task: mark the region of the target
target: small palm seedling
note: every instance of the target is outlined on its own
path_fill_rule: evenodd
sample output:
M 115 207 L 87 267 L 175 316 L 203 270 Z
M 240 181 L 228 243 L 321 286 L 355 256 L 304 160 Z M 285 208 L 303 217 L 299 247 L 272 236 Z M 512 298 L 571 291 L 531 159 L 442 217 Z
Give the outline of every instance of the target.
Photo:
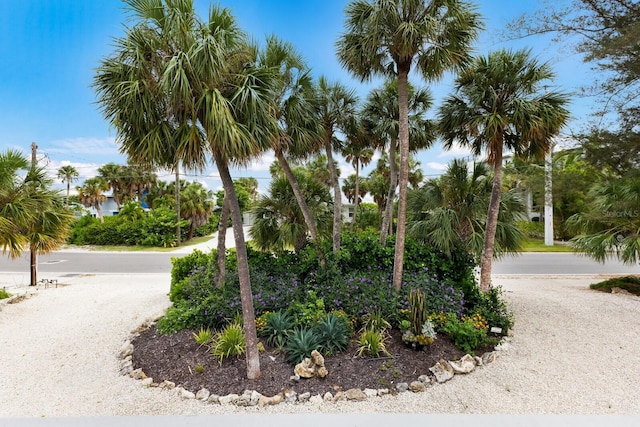
M 340 318 L 331 312 L 320 319 L 320 323 L 316 326 L 315 331 L 318 336 L 320 348 L 327 356 L 345 350 L 348 345 L 350 337 L 350 330 L 349 326 L 344 318 Z
M 234 322 L 227 325 L 224 329 L 217 333 L 214 339 L 211 351 L 212 355 L 219 357 L 220 364 L 224 358 L 233 355 L 239 356 L 245 353 L 245 347 L 246 345 L 244 332 L 242 326 L 239 324 Z
M 318 349 L 319 345 L 319 339 L 315 332 L 311 329 L 304 328 L 300 328 L 293 331 L 288 337 L 285 349 L 286 349 L 286 355 L 285 357 L 286 361 L 292 364 L 296 364 L 300 362 L 305 358 L 310 356 L 312 351 Z
M 198 332 L 193 332 L 193 335 L 195 342 L 201 346 L 205 346 L 212 342 L 212 338 L 213 340 L 213 335 L 212 331 L 208 328 L 202 328 L 202 326 Z
M 372 328 L 368 328 L 361 331 L 358 341 L 358 350 L 356 354 L 358 356 L 366 355 L 369 356 L 378 357 L 381 355 L 389 355 L 389 354 L 386 348 L 386 336 L 384 332 L 376 330 Z
M 268 313 L 265 324 L 260 335 L 265 338 L 267 344 L 280 350 L 284 347 L 287 337 L 293 330 L 293 319 L 288 313 L 280 311 Z

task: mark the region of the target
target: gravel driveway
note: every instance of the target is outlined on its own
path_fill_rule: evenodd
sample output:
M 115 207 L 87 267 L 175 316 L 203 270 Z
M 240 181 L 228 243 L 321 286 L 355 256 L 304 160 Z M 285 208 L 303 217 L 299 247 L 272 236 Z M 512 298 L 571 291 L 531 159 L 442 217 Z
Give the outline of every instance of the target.
M 599 293 L 588 290 L 588 284 L 603 279 L 592 277 L 495 277 L 494 282 L 503 286 L 517 320 L 512 337 L 496 362 L 419 394 L 407 393 L 360 402 L 293 405 L 259 408 L 239 408 L 181 400 L 174 392 L 141 386 L 141 382 L 119 375 L 118 352 L 130 333 L 143 323 L 160 315 L 168 303 L 169 274 L 115 275 L 64 277 L 65 286 L 40 290 L 20 303 L 0 306 L 0 417 L 38 417 L 71 416 L 205 414 L 240 412 L 298 413 L 319 412 L 377 412 L 476 413 L 640 414 L 640 298 L 628 295 Z M 0 283 L 11 283 L 11 276 L 0 274 Z

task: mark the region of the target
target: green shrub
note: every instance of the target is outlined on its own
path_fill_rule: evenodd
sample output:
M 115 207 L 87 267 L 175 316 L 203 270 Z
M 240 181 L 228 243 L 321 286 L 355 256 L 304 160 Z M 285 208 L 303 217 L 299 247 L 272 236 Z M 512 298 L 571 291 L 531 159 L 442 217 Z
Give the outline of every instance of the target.
M 245 353 L 246 343 L 244 332 L 242 326 L 239 324 L 234 322 L 229 324 L 221 331 L 217 333 L 213 341 L 213 344 L 211 350 L 212 355 L 219 357 L 220 364 L 224 358 L 233 355 L 239 356 Z
M 365 355 L 375 357 L 379 357 L 382 355 L 389 355 L 389 354 L 386 348 L 386 334 L 382 331 L 371 328 L 361 330 L 358 342 L 357 356 Z
M 409 321 L 411 325 L 411 332 L 416 335 L 420 334 L 420 332 L 427 316 L 426 296 L 420 289 L 415 289 L 410 291 L 408 298 L 409 308 Z
M 351 336 L 349 324 L 344 318 L 339 317 L 333 313 L 329 313 L 320 319 L 318 324 L 315 328 L 315 331 L 319 339 L 319 345 L 322 352 L 326 355 L 331 355 L 343 351 L 347 348 Z
M 443 331 L 449 335 L 458 349 L 472 355 L 476 349 L 485 342 L 487 338 L 487 331 L 484 329 L 480 329 L 476 328 L 474 321 L 470 319 L 462 320 L 458 319 L 453 313 L 450 313 L 444 326 Z
M 12 296 L 12 295 L 3 288 L 4 289 L 0 289 L 0 300 L 2 299 L 6 299 Z
M 293 319 L 287 312 L 281 311 L 277 311 L 275 312 L 269 312 L 265 317 L 265 324 L 260 335 L 266 339 L 267 344 L 280 349 L 284 348 L 288 335 L 293 331 L 294 327 Z
M 294 365 L 301 362 L 305 358 L 311 356 L 311 352 L 318 349 L 320 344 L 318 337 L 314 330 L 302 327 L 295 330 L 289 335 L 285 348 L 286 352 L 285 360 Z
M 503 288 L 499 287 L 493 287 L 488 291 L 480 294 L 479 300 L 475 307 L 475 312 L 480 314 L 487 322 L 489 327 L 498 327 L 502 329 L 502 334 L 507 335 L 514 324 L 514 315 L 508 308 L 506 302 L 503 297 Z
M 640 277 L 636 276 L 626 276 L 622 277 L 618 277 L 594 284 L 591 284 L 590 287 L 592 289 L 611 293 L 613 288 L 618 288 L 623 289 L 635 295 L 640 296 Z
M 324 301 L 323 298 L 318 297 L 315 291 L 309 290 L 307 293 L 307 297 L 302 301 L 295 301 L 291 306 L 290 311 L 296 324 L 307 327 L 314 327 L 322 317 L 326 314 Z

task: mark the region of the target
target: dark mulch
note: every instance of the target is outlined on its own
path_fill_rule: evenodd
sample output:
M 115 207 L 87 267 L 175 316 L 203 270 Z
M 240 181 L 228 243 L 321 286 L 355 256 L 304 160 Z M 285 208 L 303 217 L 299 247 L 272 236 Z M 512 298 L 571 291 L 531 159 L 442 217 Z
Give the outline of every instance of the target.
M 255 380 L 246 379 L 246 360 L 233 357 L 225 359 L 222 364 L 203 347 L 195 343 L 191 331 L 183 331 L 170 335 L 161 335 L 155 326 L 151 326 L 132 341 L 134 345 L 133 362 L 135 368 L 140 368 L 157 383 L 168 380 L 189 390 L 195 392 L 204 387 L 216 395 L 241 394 L 246 390 L 255 390 L 269 397 L 287 389 L 302 393 L 309 392 L 313 395 L 347 390 L 351 388 L 388 388 L 394 392 L 396 383 L 415 381 L 418 376 L 429 373 L 428 368 L 434 365 L 439 359 L 456 360 L 465 355 L 456 348 L 447 336 L 440 334 L 435 342 L 425 351 L 415 351 L 408 348 L 401 342 L 399 332 L 394 330 L 387 342 L 387 348 L 392 356 L 378 358 L 354 357 L 357 351 L 356 343 L 351 343 L 347 351 L 336 355 L 324 357 L 329 374 L 325 379 L 302 379 L 298 382 L 292 381 L 293 367 L 284 361 L 284 355 L 268 347 L 260 353 L 261 377 Z M 481 354 L 488 349 L 477 349 L 476 354 Z

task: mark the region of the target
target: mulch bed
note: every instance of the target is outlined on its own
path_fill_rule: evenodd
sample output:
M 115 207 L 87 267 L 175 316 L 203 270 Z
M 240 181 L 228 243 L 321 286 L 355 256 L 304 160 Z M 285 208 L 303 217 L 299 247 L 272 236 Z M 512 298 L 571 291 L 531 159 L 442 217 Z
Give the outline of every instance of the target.
M 405 346 L 401 341 L 399 331 L 393 330 L 387 342 L 387 349 L 392 357 L 371 358 L 367 357 L 355 357 L 357 346 L 352 342 L 347 351 L 333 356 L 325 356 L 325 365 L 329 373 L 326 378 L 301 379 L 298 383 L 290 379 L 293 374 L 293 367 L 284 360 L 284 355 L 269 347 L 260 354 L 261 378 L 249 381 L 246 377 L 246 360 L 232 357 L 226 359 L 220 365 L 218 358 L 209 354 L 206 347 L 199 346 L 193 338 L 192 331 L 185 330 L 169 335 L 161 335 L 153 324 L 132 340 L 134 346 L 133 361 L 134 368 L 140 368 L 157 383 L 167 380 L 195 393 L 203 387 L 216 395 L 241 394 L 246 390 L 255 390 L 264 395 L 271 396 L 286 390 L 295 390 L 298 394 L 309 392 L 313 395 L 347 390 L 353 388 L 387 388 L 394 393 L 396 383 L 415 381 L 419 375 L 430 373 L 428 369 L 440 359 L 457 360 L 465 354 L 457 349 L 447 336 L 440 334 L 433 344 L 425 351 L 415 351 Z M 480 355 L 491 348 L 477 349 L 476 354 Z

